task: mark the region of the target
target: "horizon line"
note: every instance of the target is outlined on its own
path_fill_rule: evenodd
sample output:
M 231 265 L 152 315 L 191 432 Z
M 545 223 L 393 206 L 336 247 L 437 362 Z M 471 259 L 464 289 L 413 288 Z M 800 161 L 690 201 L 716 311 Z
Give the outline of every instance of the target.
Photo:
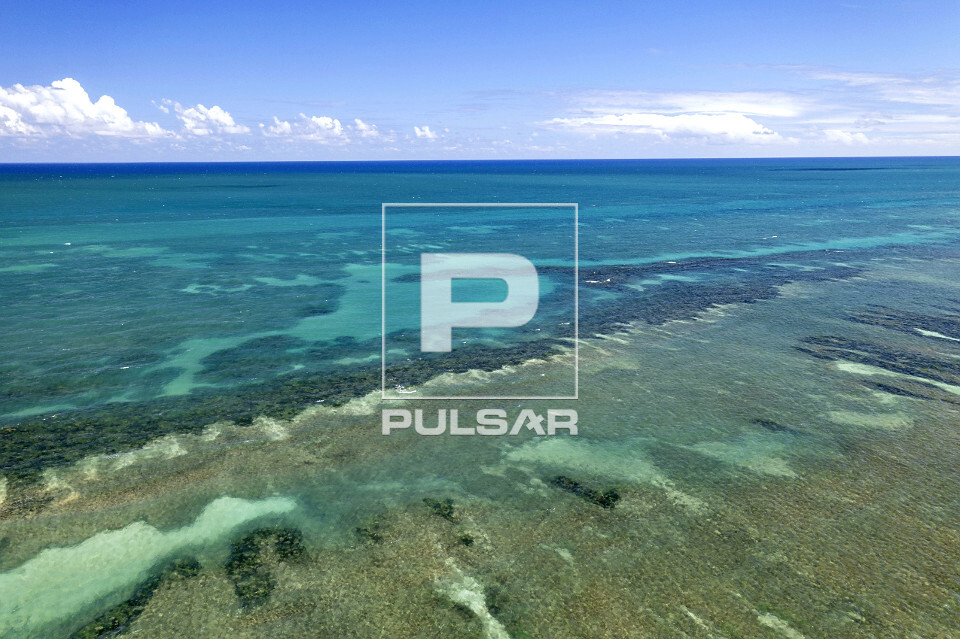
M 692 161 L 715 160 L 743 161 L 762 160 L 860 160 L 883 159 L 960 159 L 960 155 L 918 155 L 834 156 L 761 156 L 739 157 L 722 156 L 704 157 L 648 157 L 626 158 L 478 158 L 441 159 L 437 158 L 413 159 L 373 159 L 359 160 L 355 159 L 329 160 L 131 160 L 109 161 L 36 161 L 24 162 L 0 161 L 0 166 L 98 165 L 139 165 L 232 164 L 240 165 L 259 164 L 357 164 L 386 163 L 393 164 L 427 162 L 437 163 L 516 162 L 623 162 L 652 161 Z

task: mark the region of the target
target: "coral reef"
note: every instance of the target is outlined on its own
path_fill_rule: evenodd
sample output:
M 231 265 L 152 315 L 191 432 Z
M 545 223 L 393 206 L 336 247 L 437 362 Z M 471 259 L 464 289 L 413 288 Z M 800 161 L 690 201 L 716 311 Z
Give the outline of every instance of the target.
M 241 608 L 254 608 L 266 602 L 276 585 L 275 579 L 269 568 L 271 561 L 280 562 L 300 559 L 304 552 L 301 532 L 295 529 L 281 528 L 262 528 L 254 531 L 232 544 L 230 555 L 225 565 L 227 576 L 233 583 Z

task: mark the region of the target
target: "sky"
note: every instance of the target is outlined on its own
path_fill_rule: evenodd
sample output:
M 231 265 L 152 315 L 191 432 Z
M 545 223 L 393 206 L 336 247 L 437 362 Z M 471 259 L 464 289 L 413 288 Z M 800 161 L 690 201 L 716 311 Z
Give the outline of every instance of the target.
M 0 162 L 253 161 L 324 160 L 616 158 L 960 155 L 960 0 L 770 0 L 593 2 L 500 0 L 481 2 L 206 2 L 6 1 L 0 11 Z

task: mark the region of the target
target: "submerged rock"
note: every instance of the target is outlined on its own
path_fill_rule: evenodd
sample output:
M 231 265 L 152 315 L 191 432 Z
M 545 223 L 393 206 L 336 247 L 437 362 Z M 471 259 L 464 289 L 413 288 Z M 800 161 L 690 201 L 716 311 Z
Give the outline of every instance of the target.
M 912 335 L 921 335 L 929 338 L 950 341 L 960 341 L 960 317 L 954 309 L 940 309 L 949 313 L 923 314 L 875 305 L 866 310 L 854 313 L 847 318 L 851 321 L 864 324 L 880 326 Z
M 384 538 L 378 522 L 374 522 L 364 526 L 359 526 L 355 528 L 356 535 L 361 539 L 369 543 L 378 544 L 383 542 Z
M 294 560 L 301 558 L 304 552 L 304 548 L 302 538 L 302 533 L 296 529 L 280 529 L 274 533 L 274 538 L 275 548 L 278 556 L 281 561 Z
M 454 509 L 453 500 L 449 498 L 442 500 L 442 501 L 430 498 L 425 498 L 423 501 L 435 514 L 449 521 L 454 522 Z
M 553 478 L 550 483 L 566 491 L 585 499 L 606 509 L 612 509 L 621 498 L 617 490 L 612 488 L 601 492 L 586 486 L 563 475 Z
M 885 382 L 876 382 L 868 379 L 861 382 L 869 388 L 894 395 L 916 399 L 934 400 L 960 406 L 960 397 L 928 383 L 918 381 L 898 379 L 892 379 Z
M 800 435 L 805 434 L 801 431 L 796 429 L 782 424 L 776 421 L 762 418 L 751 419 L 752 423 L 772 432 L 784 433 L 788 433 L 796 435 Z
M 301 558 L 304 552 L 302 541 L 302 534 L 298 529 L 276 528 L 260 528 L 233 543 L 225 568 L 228 577 L 233 583 L 241 608 L 250 608 L 265 604 L 277 583 L 268 567 L 268 556 L 272 552 L 277 563 Z

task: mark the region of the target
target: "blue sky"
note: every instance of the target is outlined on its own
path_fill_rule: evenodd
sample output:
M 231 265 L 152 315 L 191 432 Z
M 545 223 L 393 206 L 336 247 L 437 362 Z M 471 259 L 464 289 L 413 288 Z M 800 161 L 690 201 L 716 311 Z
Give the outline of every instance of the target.
M 824 156 L 833 155 L 960 155 L 960 3 L 955 0 L 871 0 L 784 2 L 765 0 L 618 2 L 282 2 L 24 2 L 12 0 L 0 13 L 0 161 L 137 161 Z

